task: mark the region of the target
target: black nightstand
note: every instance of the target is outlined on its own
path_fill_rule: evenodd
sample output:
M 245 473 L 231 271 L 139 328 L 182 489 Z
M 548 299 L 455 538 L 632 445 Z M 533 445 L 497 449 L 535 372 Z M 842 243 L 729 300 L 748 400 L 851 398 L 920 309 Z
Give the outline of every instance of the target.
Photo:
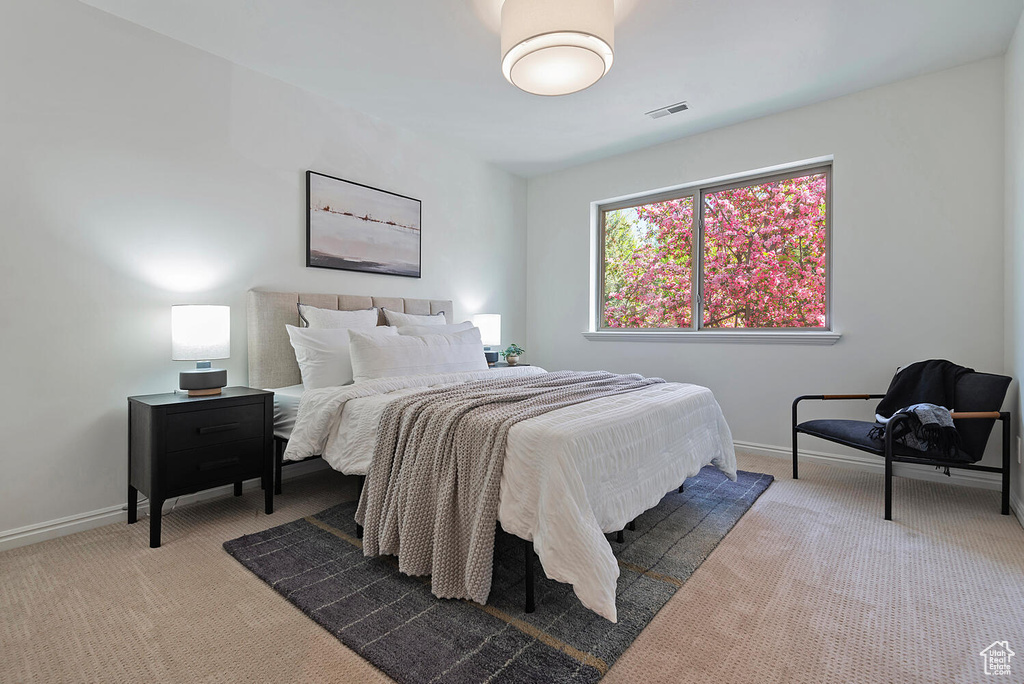
M 518 363 L 514 366 L 509 366 L 509 364 L 501 362 L 503 363 L 496 363 L 488 368 L 497 368 L 520 367 L 527 367 L 532 364 L 526 363 Z
M 234 483 L 234 495 L 241 496 L 243 480 L 260 477 L 264 491 L 266 514 L 273 513 L 273 392 L 241 387 L 229 387 L 217 396 L 190 397 L 183 392 L 129 397 L 128 524 L 137 522 L 137 493 L 142 491 L 150 500 L 150 547 L 160 547 L 162 505 L 166 499 Z

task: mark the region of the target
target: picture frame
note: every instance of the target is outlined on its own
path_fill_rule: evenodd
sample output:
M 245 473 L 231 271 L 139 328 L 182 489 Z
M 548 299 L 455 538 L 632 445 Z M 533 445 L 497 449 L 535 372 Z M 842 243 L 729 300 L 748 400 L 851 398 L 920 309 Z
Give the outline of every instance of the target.
M 308 170 L 306 174 L 306 205 L 307 267 L 354 271 L 417 278 L 421 277 L 422 242 L 421 235 L 422 206 L 420 200 L 359 183 Z

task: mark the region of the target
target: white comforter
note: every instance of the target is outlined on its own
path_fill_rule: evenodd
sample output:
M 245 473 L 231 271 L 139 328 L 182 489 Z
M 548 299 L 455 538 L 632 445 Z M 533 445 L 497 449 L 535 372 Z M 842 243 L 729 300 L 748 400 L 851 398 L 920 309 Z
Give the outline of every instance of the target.
M 499 522 L 506 531 L 532 542 L 548 578 L 571 584 L 583 604 L 611 621 L 616 622 L 615 591 L 619 570 L 604 532 L 616 532 L 710 462 L 735 480 L 736 464 L 731 432 L 710 389 L 690 384 L 666 383 L 629 393 L 572 405 L 517 424 L 509 432 L 500 493 Z M 387 403 L 397 397 L 430 387 L 505 374 L 545 373 L 536 366 L 471 372 L 378 379 L 347 386 L 309 390 L 303 394 L 294 428 L 283 458 L 294 461 L 319 454 L 335 469 L 347 474 L 366 474 L 372 457 L 380 415 Z

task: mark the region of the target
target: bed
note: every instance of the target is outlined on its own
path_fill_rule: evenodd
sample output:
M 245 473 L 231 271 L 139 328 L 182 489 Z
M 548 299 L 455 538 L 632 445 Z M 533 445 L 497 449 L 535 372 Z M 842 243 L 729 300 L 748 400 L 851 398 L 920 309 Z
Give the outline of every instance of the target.
M 664 383 L 626 394 L 606 397 L 558 409 L 516 424 L 509 432 L 500 487 L 498 521 L 504 530 L 532 544 L 547 577 L 570 584 L 583 604 L 611 621 L 616 621 L 615 594 L 618 567 L 605 534 L 621 532 L 631 521 L 709 463 L 735 479 L 735 457 L 730 430 L 710 389 L 690 384 Z M 350 386 L 302 391 L 299 372 L 284 325 L 298 325 L 297 303 L 348 310 L 382 307 L 405 313 L 435 314 L 442 311 L 454 321 L 452 301 L 250 291 L 248 305 L 249 385 L 276 390 L 275 430 L 285 462 L 322 456 L 333 468 L 348 475 L 365 476 L 373 453 L 377 424 L 385 406 L 397 397 L 435 387 L 501 375 L 535 375 L 547 372 L 536 366 L 367 380 Z

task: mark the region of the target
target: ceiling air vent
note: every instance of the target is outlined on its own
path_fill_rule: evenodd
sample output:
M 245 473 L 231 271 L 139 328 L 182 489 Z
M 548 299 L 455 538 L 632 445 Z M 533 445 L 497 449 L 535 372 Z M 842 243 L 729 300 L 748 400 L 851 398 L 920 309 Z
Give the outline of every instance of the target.
M 688 104 L 684 101 L 678 103 L 650 111 L 644 114 L 652 119 L 656 119 L 688 110 L 689 108 Z

